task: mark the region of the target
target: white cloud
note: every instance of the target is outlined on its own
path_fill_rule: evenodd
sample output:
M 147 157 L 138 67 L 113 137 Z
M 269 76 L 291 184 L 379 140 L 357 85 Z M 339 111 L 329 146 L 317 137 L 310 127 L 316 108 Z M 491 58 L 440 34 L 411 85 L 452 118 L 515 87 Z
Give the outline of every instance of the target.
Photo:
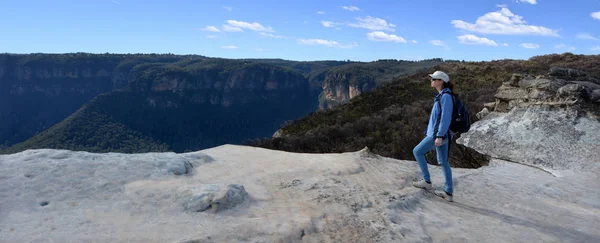
M 407 43 L 407 41 L 403 38 L 399 36 L 392 34 L 387 34 L 381 31 L 375 31 L 367 34 L 368 39 L 372 41 L 385 41 L 403 43 Z
M 591 17 L 595 19 L 600 20 L 600 11 L 596 12 L 594 12 L 590 14 Z
M 358 23 L 354 23 L 348 24 L 349 26 L 359 28 L 363 28 L 371 30 L 382 30 L 395 31 L 393 27 L 396 27 L 396 25 L 389 23 L 385 20 L 384 19 L 368 16 L 364 18 L 359 17 L 355 18 L 359 21 Z
M 228 49 L 237 49 L 238 47 L 234 45 L 230 45 L 228 46 L 221 46 L 221 48 Z
M 342 8 L 349 11 L 360 11 L 360 9 L 358 7 L 354 6 L 350 5 L 352 6 L 343 6 Z
M 210 39 L 214 39 L 218 37 L 215 35 L 207 35 L 206 37 Z
M 598 40 L 597 38 L 587 33 L 581 33 L 576 36 L 579 39 L 594 40 Z
M 326 13 L 323 11 L 318 11 L 317 14 L 318 14 L 322 15 Z
M 596 47 L 592 47 L 591 50 L 594 51 L 600 51 L 600 46 L 594 46 Z
M 537 1 L 535 0 L 515 0 L 520 3 L 521 2 L 532 4 L 537 4 Z
M 266 37 L 277 38 L 286 38 L 285 36 L 275 35 L 271 33 L 268 33 L 262 32 L 259 34 Z
M 335 27 L 335 23 L 330 21 L 321 21 L 321 24 L 325 27 Z
M 203 29 L 201 30 L 212 32 L 221 32 L 217 27 L 213 26 L 207 26 Z
M 271 32 L 276 32 L 270 27 L 265 27 L 259 23 L 255 22 L 254 23 L 250 23 L 241 21 L 232 20 L 228 20 L 227 23 L 231 26 L 232 26 L 245 29 L 249 29 L 254 31 Z
M 223 31 L 228 32 L 243 32 L 243 30 L 239 27 L 228 25 L 223 25 L 222 28 Z
M 519 45 L 522 46 L 520 47 L 531 49 L 535 49 L 540 48 L 540 45 L 539 44 L 529 43 L 523 43 Z
M 503 43 L 503 46 L 509 46 L 509 44 L 507 43 Z
M 412 40 L 412 43 L 417 44 L 415 43 L 419 43 L 415 40 Z
M 560 49 L 567 49 L 567 51 L 574 51 L 576 48 L 572 46 L 570 46 L 563 44 L 559 44 L 555 46 L 555 48 Z
M 234 9 L 232 7 L 228 6 L 224 6 L 222 7 L 228 11 L 232 11 Z
M 521 16 L 513 14 L 508 8 L 502 7 L 500 11 L 486 13 L 482 16 L 478 17 L 475 23 L 469 23 L 462 20 L 452 20 L 451 22 L 455 28 L 484 34 L 493 34 L 516 35 L 530 35 L 553 36 L 558 37 L 558 30 L 554 30 L 543 26 L 527 25 Z
M 474 35 L 470 34 L 466 34 L 457 37 L 460 43 L 470 45 L 482 45 L 497 46 L 497 43 L 494 41 L 486 38 L 478 37 Z
M 345 48 L 352 48 L 357 46 L 359 45 L 355 43 L 351 44 L 341 44 L 335 41 L 320 39 L 299 39 L 297 44 L 306 45 L 322 45 L 330 47 Z
M 446 46 L 446 45 L 443 41 L 439 40 L 432 40 L 428 42 L 431 44 L 437 46 Z

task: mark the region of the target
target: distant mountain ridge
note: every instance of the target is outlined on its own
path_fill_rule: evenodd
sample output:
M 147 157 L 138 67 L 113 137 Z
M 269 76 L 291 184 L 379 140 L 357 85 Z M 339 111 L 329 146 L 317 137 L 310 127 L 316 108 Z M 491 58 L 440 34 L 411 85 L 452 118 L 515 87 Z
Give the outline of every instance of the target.
M 317 100 L 308 96 L 308 84 L 305 77 L 295 71 L 264 64 L 230 60 L 214 60 L 210 59 L 191 63 L 150 63 L 136 66 L 130 75 L 129 83 L 126 87 L 97 96 L 68 118 L 45 131 L 24 142 L 11 147 L 7 151 L 17 151 L 29 148 L 50 148 L 104 152 L 127 152 L 174 151 L 179 152 L 204 148 L 230 142 L 238 142 L 272 133 L 286 120 L 294 119 L 313 110 Z
M 0 146 L 9 146 L 27 139 L 61 121 L 77 110 L 84 104 L 98 95 L 125 87 L 128 83 L 132 68 L 137 65 L 144 63 L 172 63 L 188 58 L 205 58 L 201 56 L 183 56 L 151 54 L 141 55 L 69 53 L 71 54 L 0 54 Z
M 71 54 L 43 54 L 17 55 L 7 54 L 0 56 L 0 83 L 5 101 L 1 109 L 3 129 L 0 133 L 0 139 L 4 147 L 13 146 L 3 152 L 12 152 L 30 148 L 62 148 L 70 150 L 139 152 L 173 150 L 186 151 L 210 147 L 225 143 L 242 143 L 246 140 L 271 136 L 284 122 L 293 120 L 317 110 L 325 81 L 331 69 L 351 65 L 349 69 L 335 69 L 350 74 L 359 70 L 366 70 L 379 76 L 388 76 L 407 65 L 420 66 L 429 62 L 380 61 L 365 63 L 342 61 L 327 61 L 301 62 L 276 59 L 227 59 L 190 55 L 182 56 L 166 54 L 97 54 L 75 53 Z M 124 134 L 104 131 L 100 127 L 120 131 Z M 386 83 L 385 78 L 379 77 L 377 82 Z M 353 81 L 349 79 L 337 83 Z

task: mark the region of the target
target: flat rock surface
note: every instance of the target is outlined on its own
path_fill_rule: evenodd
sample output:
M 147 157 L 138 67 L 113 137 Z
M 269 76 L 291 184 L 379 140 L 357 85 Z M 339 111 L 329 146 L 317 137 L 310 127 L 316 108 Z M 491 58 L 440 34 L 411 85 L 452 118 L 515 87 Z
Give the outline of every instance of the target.
M 478 169 L 452 169 L 455 185 L 454 202 L 447 202 L 426 191 L 412 187 L 410 181 L 420 175 L 416 162 L 391 159 L 374 155 L 365 150 L 338 154 L 301 154 L 232 145 L 226 145 L 192 153 L 102 154 L 56 150 L 29 150 L 17 154 L 0 156 L 0 242 L 518 242 L 600 242 L 600 190 L 600 168 L 594 163 L 583 172 L 558 177 L 536 167 L 493 159 L 489 165 Z M 226 188 L 238 189 L 240 184 L 248 194 L 229 207 L 218 211 L 203 211 L 185 210 L 191 194 Z M 430 166 L 434 187 L 443 187 L 443 175 L 439 166 Z

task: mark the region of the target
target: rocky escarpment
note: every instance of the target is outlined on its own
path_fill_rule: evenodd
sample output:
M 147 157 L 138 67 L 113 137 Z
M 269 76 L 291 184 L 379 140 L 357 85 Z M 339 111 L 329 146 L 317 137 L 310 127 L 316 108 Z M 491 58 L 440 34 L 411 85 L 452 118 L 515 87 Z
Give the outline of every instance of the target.
M 52 96 L 67 95 L 70 93 L 80 93 L 78 94 L 105 92 L 123 87 L 127 84 L 126 77 L 128 70 L 115 70 L 115 67 L 121 62 L 120 58 L 108 58 L 105 60 L 79 60 L 86 57 L 79 56 L 65 57 L 65 60 L 54 60 L 52 55 L 31 57 L 20 55 L 5 55 L 0 55 L 0 81 L 6 89 L 2 90 L 7 94 L 16 96 L 21 95 L 26 95 L 30 93 L 35 93 L 47 96 Z
M 372 90 L 382 84 L 391 82 L 400 77 L 413 74 L 426 68 L 443 63 L 442 59 L 430 59 L 417 62 L 400 60 L 379 60 L 374 62 L 357 64 L 355 63 L 331 69 L 324 76 L 322 84 L 322 91 L 319 96 L 319 109 L 323 110 L 335 107 L 346 103 L 352 99 L 364 93 Z
M 267 100 L 278 102 L 290 99 L 302 99 L 303 104 L 296 104 L 301 106 L 313 104 L 316 97 L 309 97 L 309 87 L 307 79 L 301 74 L 291 70 L 255 62 L 227 60 L 207 60 L 193 65 L 170 65 L 154 66 L 136 69 L 130 87 L 132 92 L 141 92 L 149 95 L 148 102 L 159 106 L 160 99 L 154 99 L 152 93 L 158 94 L 166 92 L 172 93 L 193 103 L 203 103 L 228 107 L 235 104 L 245 104 Z
M 220 59 L 199 59 L 168 64 L 160 63 L 141 64 L 134 67 L 128 85 L 121 89 L 99 95 L 91 100 L 83 107 L 61 122 L 23 142 L 14 145 L 3 152 L 10 153 L 37 148 L 49 148 L 96 152 L 147 152 L 170 151 L 181 152 L 206 148 L 228 143 L 237 144 L 259 137 L 269 136 L 285 121 L 298 118 L 316 109 L 316 97 L 311 97 L 307 80 L 302 74 L 292 70 L 267 64 L 247 61 Z
M 322 85 L 322 91 L 319 97 L 319 109 L 328 109 L 347 102 L 365 92 L 367 92 L 375 88 L 375 80 L 363 80 L 360 82 L 353 77 L 353 74 L 347 73 L 333 73 L 326 76 L 325 80 Z
M 462 135 L 457 142 L 493 157 L 512 161 L 534 166 L 558 175 L 571 171 L 576 172 L 584 171 L 594 164 L 600 163 L 597 151 L 600 145 L 600 83 L 597 79 L 587 76 L 585 72 L 572 69 L 558 68 L 552 68 L 548 74 L 534 77 L 516 74 L 507 82 L 500 87 L 495 95 L 496 101 L 485 105 L 484 109 L 476 115 L 482 119 L 472 125 L 470 132 Z M 483 143 L 477 141 L 489 141 Z
M 134 103 L 120 103 L 120 108 L 138 111 L 147 107 L 161 109 L 178 109 L 177 113 L 183 114 L 211 112 L 215 121 L 202 120 L 210 124 L 225 124 L 233 119 L 241 121 L 247 113 L 260 108 L 267 116 L 257 124 L 272 121 L 275 125 L 268 123 L 268 133 L 254 125 L 236 122 L 229 127 L 246 130 L 253 134 L 250 138 L 270 133 L 282 122 L 305 114 L 317 108 L 317 94 L 311 91 L 306 77 L 293 69 L 254 61 L 245 61 L 225 59 L 213 59 L 200 56 L 158 55 L 125 55 L 115 54 L 97 55 L 84 53 L 51 55 L 41 54 L 19 55 L 0 55 L 0 149 L 25 141 L 47 130 L 73 114 L 85 104 L 101 94 L 107 94 L 114 91 L 127 92 L 133 97 L 140 98 Z M 221 108 L 237 107 L 224 112 L 219 118 L 215 113 Z M 133 130 L 139 130 L 139 124 L 132 120 L 129 124 Z M 192 107 L 193 104 L 212 106 L 210 107 Z M 254 127 L 258 135 L 254 134 L 248 127 Z M 115 107 L 105 107 L 107 111 L 116 110 Z M 237 139 L 232 140 L 228 138 L 226 142 L 237 143 Z M 191 108 L 194 112 L 184 111 Z M 123 97 L 122 92 L 116 97 Z M 154 128 L 146 130 L 158 131 Z M 116 105 L 113 101 L 110 106 Z
M 173 62 L 184 58 L 170 55 L 98 55 L 83 53 L 75 53 L 71 54 L 30 54 L 26 55 L 0 54 L 0 148 L 23 141 L 59 122 L 74 112 L 86 102 L 100 94 L 108 92 L 124 87 L 128 84 L 131 69 L 136 65 L 142 62 Z

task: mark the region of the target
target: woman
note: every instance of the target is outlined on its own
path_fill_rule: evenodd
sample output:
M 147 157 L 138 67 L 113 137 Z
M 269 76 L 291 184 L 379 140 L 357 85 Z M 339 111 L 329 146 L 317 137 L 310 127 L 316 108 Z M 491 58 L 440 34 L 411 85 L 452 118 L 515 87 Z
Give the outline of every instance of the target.
M 452 118 L 453 106 L 453 86 L 448 75 L 441 71 L 436 71 L 432 74 L 428 74 L 431 78 L 431 87 L 435 88 L 438 92 L 434 100 L 434 104 L 430 116 L 425 138 L 414 148 L 413 153 L 418 163 L 424 179 L 413 182 L 413 186 L 425 189 L 432 189 L 431 181 L 427 163 L 424 155 L 435 148 L 436 149 L 438 164 L 441 164 L 445 180 L 445 186 L 444 190 L 435 190 L 434 194 L 449 201 L 453 201 L 453 190 L 451 169 L 448 160 L 449 141 L 451 141 L 453 134 L 449 129 Z

